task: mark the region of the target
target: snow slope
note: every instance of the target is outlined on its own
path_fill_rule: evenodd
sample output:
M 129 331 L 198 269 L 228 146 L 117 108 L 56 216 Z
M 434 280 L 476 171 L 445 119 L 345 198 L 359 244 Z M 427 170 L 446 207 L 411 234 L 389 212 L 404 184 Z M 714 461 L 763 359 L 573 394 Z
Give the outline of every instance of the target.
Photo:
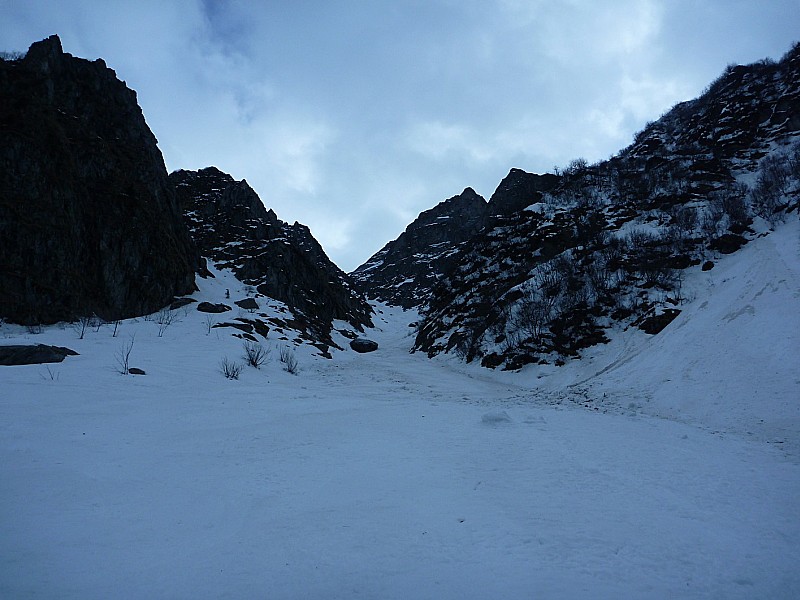
M 410 354 L 413 313 L 381 306 L 370 335 L 382 345 L 377 352 L 363 356 L 347 350 L 326 361 L 307 346 L 298 348 L 299 375 L 285 373 L 277 355 L 286 341 L 271 338 L 272 359 L 259 370 L 246 368 L 238 381 L 227 380 L 217 371 L 221 357 L 239 358 L 242 344 L 225 329 L 206 330 L 205 316 L 190 308 L 159 337 L 154 321 L 124 321 L 116 338 L 108 325 L 82 339 L 68 326 L 33 335 L 3 324 L 0 343 L 43 342 L 71 347 L 81 354 L 55 366 L 0 367 L 0 598 L 794 598 L 800 596 L 800 457 L 798 453 L 798 226 L 796 221 L 719 262 L 714 271 L 691 274 L 686 287 L 696 298 L 666 330 L 654 338 L 630 329 L 583 361 L 559 369 L 529 368 L 520 373 L 492 372 L 439 357 Z M 216 280 L 202 280 L 198 300 L 224 301 L 224 290 L 239 291 L 233 277 L 221 272 Z M 131 365 L 146 369 L 146 376 L 121 376 L 113 355 L 134 335 Z
M 568 386 L 582 397 L 589 396 L 606 409 L 621 408 L 644 412 L 651 415 L 694 424 L 714 431 L 734 433 L 779 445 L 800 461 L 800 318 L 800 226 L 794 221 L 746 246 L 734 257 L 723 258 L 712 271 L 691 270 L 684 285 L 690 299 L 674 322 L 659 335 L 649 337 L 634 329 L 616 336 L 610 346 L 593 349 L 588 362 L 572 364 L 570 369 L 552 372 L 554 382 L 539 382 L 540 387 Z

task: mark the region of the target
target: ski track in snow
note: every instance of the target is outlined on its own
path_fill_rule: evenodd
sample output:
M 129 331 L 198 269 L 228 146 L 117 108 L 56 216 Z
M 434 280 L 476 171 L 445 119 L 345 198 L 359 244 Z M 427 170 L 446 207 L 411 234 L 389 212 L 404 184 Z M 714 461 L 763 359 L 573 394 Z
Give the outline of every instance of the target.
M 381 344 L 375 353 L 334 352 L 334 360 L 321 359 L 307 345 L 297 349 L 301 372 L 295 377 L 280 369 L 278 340 L 270 338 L 271 360 L 258 371 L 246 367 L 239 381 L 226 381 L 217 370 L 221 357 L 240 358 L 241 342 L 224 329 L 205 334 L 204 316 L 191 307 L 158 338 L 155 322 L 125 321 L 115 339 L 107 326 L 79 341 L 71 328 L 48 327 L 40 336 L 3 324 L 0 343 L 54 343 L 82 353 L 51 366 L 0 367 L 0 598 L 800 598 L 800 458 L 798 454 L 800 229 L 795 220 L 705 272 L 693 271 L 685 285 L 698 296 L 665 331 L 653 338 L 634 330 L 615 332 L 613 342 L 564 367 L 530 367 L 519 373 L 492 372 L 448 358 L 410 354 L 415 313 L 381 306 L 367 335 Z M 237 300 L 244 287 L 224 271 L 200 283 L 196 299 L 223 303 L 226 287 Z M 146 376 L 123 376 L 115 371 L 114 353 L 135 333 L 131 365 L 146 369 Z

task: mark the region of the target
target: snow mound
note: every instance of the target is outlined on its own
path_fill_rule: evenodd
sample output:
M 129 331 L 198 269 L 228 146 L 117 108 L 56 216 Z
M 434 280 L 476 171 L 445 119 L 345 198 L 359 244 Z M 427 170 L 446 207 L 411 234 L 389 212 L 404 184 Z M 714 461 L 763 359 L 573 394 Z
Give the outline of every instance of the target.
M 513 422 L 511 418 L 506 411 L 491 411 L 486 413 L 482 415 L 481 422 L 485 424 L 492 425 L 496 425 Z

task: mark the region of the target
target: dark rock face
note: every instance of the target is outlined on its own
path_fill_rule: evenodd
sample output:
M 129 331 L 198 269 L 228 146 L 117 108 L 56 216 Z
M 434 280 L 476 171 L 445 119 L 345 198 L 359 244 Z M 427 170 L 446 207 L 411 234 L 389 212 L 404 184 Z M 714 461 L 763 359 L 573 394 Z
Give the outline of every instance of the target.
M 417 306 L 428 297 L 433 286 L 441 275 L 457 264 L 458 247 L 474 236 L 484 226 L 488 213 L 487 202 L 471 188 L 466 188 L 463 192 L 442 202 L 433 208 L 420 214 L 397 239 L 389 243 L 351 274 L 358 288 L 371 298 L 407 308 Z
M 33 44 L 24 59 L 0 62 L 0 274 L 0 315 L 18 322 L 54 322 L 94 313 L 109 320 L 152 312 L 170 303 L 174 296 L 194 292 L 194 273 L 198 258 L 185 226 L 156 141 L 145 122 L 135 95 L 101 59 L 91 62 L 64 54 L 57 36 Z
M 351 274 L 358 288 L 370 298 L 406 308 L 419 307 L 427 301 L 435 284 L 459 264 L 464 248 L 483 230 L 499 219 L 515 213 L 540 200 L 543 193 L 553 189 L 560 181 L 560 176 L 531 174 L 518 169 L 512 169 L 499 185 L 488 203 L 470 187 L 461 193 L 420 214 L 397 239 L 389 243 Z
M 561 178 L 557 175 L 549 174 L 540 175 L 528 173 L 520 169 L 515 168 L 502 180 L 490 199 L 490 211 L 493 216 L 509 215 L 520 211 L 541 199 L 541 193 L 550 191 L 559 183 Z
M 378 343 L 372 340 L 365 338 L 357 338 L 350 341 L 350 348 L 359 353 L 368 353 L 376 351 L 379 347 Z
M 304 331 L 311 340 L 333 345 L 330 335 L 333 320 L 346 321 L 358 330 L 371 325 L 372 310 L 363 296 L 355 290 L 348 276 L 332 263 L 306 226 L 298 223 L 290 225 L 278 219 L 274 212 L 267 209 L 246 181 L 239 181 L 213 167 L 196 171 L 176 171 L 169 176 L 175 186 L 192 235 L 202 254 L 212 260 L 221 268 L 230 268 L 240 280 L 255 287 L 259 293 L 285 303 L 295 314 L 294 325 Z
M 79 354 L 68 348 L 39 344 L 37 345 L 18 345 L 0 346 L 0 365 L 6 366 L 10 366 L 34 364 L 55 363 L 62 362 L 66 356 L 74 356 Z

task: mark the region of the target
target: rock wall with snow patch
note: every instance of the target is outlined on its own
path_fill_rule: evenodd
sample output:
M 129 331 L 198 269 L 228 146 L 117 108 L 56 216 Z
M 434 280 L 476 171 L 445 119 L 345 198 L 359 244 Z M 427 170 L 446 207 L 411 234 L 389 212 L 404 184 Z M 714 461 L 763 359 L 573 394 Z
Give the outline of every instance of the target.
M 331 331 L 334 320 L 346 321 L 359 331 L 371 325 L 372 310 L 364 297 L 356 291 L 347 275 L 332 263 L 306 226 L 298 223 L 291 225 L 280 220 L 272 210 L 267 210 L 256 193 L 245 180 L 239 181 L 213 167 L 196 171 L 181 170 L 171 173 L 170 178 L 175 187 L 192 236 L 204 257 L 214 262 L 217 267 L 230 269 L 242 281 L 252 286 L 258 293 L 283 302 L 293 311 L 295 318 L 290 326 L 303 332 L 312 341 L 332 346 Z
M 466 188 L 461 194 L 451 197 L 419 215 L 397 239 L 388 243 L 365 263 L 352 272 L 351 276 L 359 290 L 374 299 L 406 308 L 418 306 L 423 299 L 428 297 L 433 286 L 441 275 L 453 268 L 459 247 L 484 227 L 488 212 L 487 202 L 471 188 Z

